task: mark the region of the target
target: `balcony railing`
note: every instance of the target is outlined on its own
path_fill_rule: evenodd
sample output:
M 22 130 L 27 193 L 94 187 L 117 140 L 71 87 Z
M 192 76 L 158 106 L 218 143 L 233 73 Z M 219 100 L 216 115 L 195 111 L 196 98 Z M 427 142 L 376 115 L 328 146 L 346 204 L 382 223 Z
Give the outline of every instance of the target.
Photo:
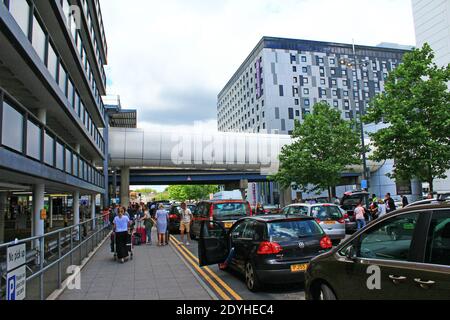
M 77 152 L 59 137 L 49 128 L 43 124 L 31 113 L 11 96 L 0 89 L 0 146 L 4 147 L 27 158 L 41 163 L 101 188 L 105 188 L 104 178 L 103 173 L 93 166 Z

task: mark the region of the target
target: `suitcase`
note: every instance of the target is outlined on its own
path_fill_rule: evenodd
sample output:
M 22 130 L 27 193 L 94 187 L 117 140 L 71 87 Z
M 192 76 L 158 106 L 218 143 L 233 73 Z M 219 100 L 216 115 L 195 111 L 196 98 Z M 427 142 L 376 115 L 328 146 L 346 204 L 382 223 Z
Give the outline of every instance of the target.
M 146 243 L 146 229 L 142 227 L 140 227 L 136 229 L 136 233 L 140 235 L 141 243 Z

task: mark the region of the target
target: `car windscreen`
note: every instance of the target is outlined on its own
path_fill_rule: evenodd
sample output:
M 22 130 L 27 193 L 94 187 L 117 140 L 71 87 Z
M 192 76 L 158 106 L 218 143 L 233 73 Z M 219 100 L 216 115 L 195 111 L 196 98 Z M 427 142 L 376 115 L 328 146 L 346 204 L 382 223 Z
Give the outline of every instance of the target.
M 353 196 L 350 196 L 343 199 L 342 206 L 356 207 L 361 201 L 362 203 L 364 199 L 363 196 L 357 195 Z
M 321 228 L 316 221 L 312 220 L 291 220 L 289 221 L 280 221 L 272 222 L 267 224 L 268 236 L 270 237 L 270 241 L 278 241 L 295 240 L 315 236 L 319 236 L 325 234 Z
M 244 203 L 221 203 L 217 204 L 214 204 L 213 209 L 214 217 L 217 218 L 224 218 L 231 217 L 229 218 L 242 217 L 247 216 L 247 205 Z
M 324 221 L 325 220 L 332 220 L 336 221 L 342 219 L 343 217 L 342 213 L 338 207 L 336 206 L 313 206 L 311 210 L 312 216 L 317 219 Z

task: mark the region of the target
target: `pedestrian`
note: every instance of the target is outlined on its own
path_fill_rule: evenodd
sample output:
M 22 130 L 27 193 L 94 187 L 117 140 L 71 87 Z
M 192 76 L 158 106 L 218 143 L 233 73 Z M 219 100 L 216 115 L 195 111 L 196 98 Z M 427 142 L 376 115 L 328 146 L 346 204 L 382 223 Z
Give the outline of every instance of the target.
M 409 204 L 409 202 L 408 198 L 404 195 L 402 198 L 402 204 L 403 208 L 407 207 Z
M 118 216 L 114 217 L 114 231 L 115 235 L 116 247 L 117 256 L 120 262 L 123 263 L 125 262 L 125 259 L 128 259 L 128 249 L 127 247 L 128 229 L 130 226 L 130 221 L 128 217 L 124 213 L 124 208 L 120 208 L 118 212 Z
M 188 206 L 187 205 L 184 201 L 181 205 L 181 209 L 180 212 L 181 214 L 180 227 L 181 243 L 184 243 L 184 236 L 186 232 L 187 237 L 186 246 L 189 246 L 191 241 L 190 232 L 191 227 L 194 218 L 192 213 L 190 209 L 186 207 Z
M 381 199 L 379 199 L 378 202 L 378 218 L 382 218 L 385 214 L 386 216 L 386 206 L 383 200 Z
M 165 240 L 168 224 L 169 216 L 166 210 L 164 210 L 164 205 L 160 204 L 156 213 L 157 226 L 158 234 L 158 246 L 162 246 L 166 245 L 166 240 Z
M 154 223 L 149 210 L 147 206 L 144 206 L 144 215 L 143 219 L 146 232 L 146 240 L 147 240 L 146 244 L 151 245 L 152 245 L 152 243 L 151 232 L 154 225 Z
M 386 208 L 386 212 L 388 213 L 392 212 L 396 210 L 395 202 L 394 201 L 391 197 L 391 194 L 389 193 L 387 193 L 385 199 Z
M 365 215 L 365 210 L 362 204 L 362 202 L 359 202 L 357 207 L 356 207 L 354 211 L 356 220 L 357 222 L 357 227 L 358 231 L 364 228 L 366 224 Z
M 377 219 L 378 215 L 378 200 L 376 196 L 372 198 L 372 202 L 370 203 L 369 210 L 369 221 L 371 221 Z

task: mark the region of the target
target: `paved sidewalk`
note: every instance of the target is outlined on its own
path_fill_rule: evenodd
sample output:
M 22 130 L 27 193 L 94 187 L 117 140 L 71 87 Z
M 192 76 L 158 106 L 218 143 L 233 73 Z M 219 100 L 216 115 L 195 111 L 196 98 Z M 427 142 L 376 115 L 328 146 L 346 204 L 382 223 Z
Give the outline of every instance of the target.
M 66 290 L 60 295 L 59 300 L 211 300 L 212 298 L 195 277 L 190 270 L 170 246 L 161 247 L 144 245 L 135 247 L 133 260 L 123 264 L 113 261 L 113 256 L 110 252 L 110 243 L 109 238 L 81 272 L 81 290 Z

